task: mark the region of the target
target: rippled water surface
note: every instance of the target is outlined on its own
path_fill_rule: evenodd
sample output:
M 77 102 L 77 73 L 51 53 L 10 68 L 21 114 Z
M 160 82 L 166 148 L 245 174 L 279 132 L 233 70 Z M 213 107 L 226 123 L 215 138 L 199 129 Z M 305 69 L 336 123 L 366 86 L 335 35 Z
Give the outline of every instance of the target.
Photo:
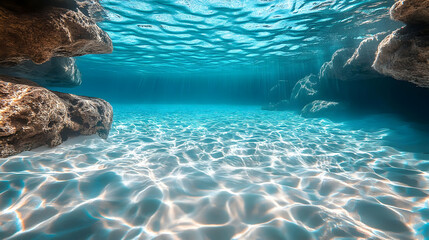
M 7 239 L 267 239 L 327 239 L 331 238 L 394 239 L 424 239 L 429 237 L 429 190 L 429 138 L 421 128 L 387 115 L 377 115 L 337 123 L 326 119 L 305 119 L 292 112 L 265 112 L 255 107 L 205 106 L 116 105 L 114 126 L 107 141 L 94 137 L 75 138 L 54 149 L 43 148 L 0 160 L 0 239 Z
M 395 30 L 400 24 L 389 20 L 389 9 L 395 0 L 176 0 L 154 0 L 150 1 L 132 0 L 103 0 L 102 3 L 106 10 L 106 20 L 99 25 L 110 34 L 114 44 L 114 51 L 112 55 L 84 56 L 81 61 L 91 65 L 99 63 L 98 68 L 107 66 L 122 67 L 126 66 L 142 72 L 201 71 L 218 71 L 232 68 L 237 69 L 277 63 L 285 64 L 299 60 L 306 60 L 321 56 L 324 62 L 329 59 L 334 51 L 342 47 L 356 47 L 364 37 L 384 31 Z

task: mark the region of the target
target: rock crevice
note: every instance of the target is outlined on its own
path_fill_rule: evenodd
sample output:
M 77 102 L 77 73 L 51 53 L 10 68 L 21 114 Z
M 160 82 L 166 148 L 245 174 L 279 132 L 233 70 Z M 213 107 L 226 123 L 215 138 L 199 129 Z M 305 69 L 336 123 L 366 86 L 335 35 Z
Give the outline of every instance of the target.
M 25 0 L 5 0 L 0 2 L 0 73 L 10 76 L 0 75 L 0 157 L 5 157 L 41 146 L 57 146 L 72 136 L 97 134 L 103 138 L 107 138 L 112 122 L 113 111 L 109 103 L 101 99 L 74 95 L 52 91 L 40 86 L 70 87 L 80 85 L 81 81 L 81 75 L 72 57 L 88 54 L 112 53 L 112 43 L 107 33 L 100 29 L 96 23 L 102 15 L 102 8 L 97 0 L 43 0 L 39 1 Z M 34 79 L 37 83 L 22 78 Z
M 0 157 L 4 157 L 37 147 L 47 145 L 52 147 L 60 144 L 64 141 L 71 137 L 79 135 L 88 135 L 97 134 L 106 139 L 112 123 L 113 111 L 109 103 L 101 99 L 79 96 L 47 90 L 28 80 L 12 77 L 0 76 Z

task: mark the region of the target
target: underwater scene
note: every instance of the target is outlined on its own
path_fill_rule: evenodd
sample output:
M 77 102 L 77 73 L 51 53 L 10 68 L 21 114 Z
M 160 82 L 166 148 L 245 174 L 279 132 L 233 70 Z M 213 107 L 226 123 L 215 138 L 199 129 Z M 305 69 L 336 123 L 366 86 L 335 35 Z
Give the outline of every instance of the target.
M 429 0 L 99 0 L 0 0 L 0 239 L 20 240 L 71 239 L 237 240 L 376 239 L 429 239 Z

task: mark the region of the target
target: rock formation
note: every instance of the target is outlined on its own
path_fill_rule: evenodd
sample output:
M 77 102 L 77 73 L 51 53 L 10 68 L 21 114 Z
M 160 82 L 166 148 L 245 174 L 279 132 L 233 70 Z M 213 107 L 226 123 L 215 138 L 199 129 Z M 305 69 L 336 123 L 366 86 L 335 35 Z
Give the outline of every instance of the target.
M 346 112 L 348 108 L 345 103 L 336 102 L 328 101 L 316 100 L 306 105 L 301 111 L 301 116 L 308 118 L 330 117 L 330 118 L 334 117 L 338 117 L 340 112 Z
M 342 93 L 341 85 L 346 85 L 348 84 L 343 82 L 354 81 L 358 81 L 376 79 L 384 77 L 372 68 L 372 64 L 375 59 L 375 54 L 379 44 L 387 34 L 385 33 L 380 33 L 367 38 L 362 41 L 357 49 L 349 49 L 351 48 L 337 50 L 333 55 L 331 60 L 325 63 L 321 68 L 319 75 L 321 86 L 321 94 L 328 98 L 337 99 Z
M 402 0 L 396 2 L 391 8 L 390 12 L 392 19 L 398 20 L 410 25 L 429 25 L 429 1 L 425 0 Z
M 85 97 L 51 91 L 39 86 L 35 83 L 24 79 L 12 77 L 0 76 L 0 157 L 6 157 L 27 150 L 44 145 L 53 146 L 57 146 L 70 137 L 80 135 L 84 135 L 97 134 L 106 139 L 112 123 L 113 110 L 109 103 L 101 99 Z
M 31 80 L 42 86 L 48 87 L 70 87 L 79 86 L 82 81 L 80 72 L 77 67 L 73 58 L 55 57 L 49 61 L 39 65 L 34 63 L 29 60 L 23 62 L 15 66 L 8 67 L 4 67 L 0 66 L 0 74 L 24 78 Z
M 330 61 L 323 64 L 320 70 L 319 75 L 320 89 L 322 94 L 328 98 L 337 98 L 340 92 L 339 86 L 339 82 L 342 77 L 341 77 L 343 70 L 344 65 L 348 59 L 353 55 L 353 49 L 338 49 L 333 55 Z
M 44 63 L 53 57 L 64 56 L 62 57 L 80 56 L 86 54 L 112 53 L 112 43 L 108 35 L 96 25 L 96 23 L 82 12 L 79 8 L 74 9 L 72 3 L 77 4 L 77 2 L 69 1 L 52 0 L 50 1 L 42 1 L 47 3 L 41 6 L 36 5 L 34 9 L 27 7 L 19 7 L 20 4 L 7 3 L 11 1 L 0 4 L 0 41 L 3 45 L 0 49 L 0 64 L 5 65 L 14 65 L 27 60 L 31 60 L 38 64 Z
M 113 112 L 110 104 L 101 99 L 79 96 L 47 90 L 34 82 L 19 77 L 31 79 L 44 86 L 70 87 L 80 85 L 81 81 L 80 73 L 75 64 L 75 60 L 69 57 L 87 54 L 104 53 L 112 53 L 112 43 L 108 35 L 97 26 L 96 21 L 100 20 L 102 7 L 97 0 L 42 0 L 38 1 L 28 0 L 2 0 L 0 4 L 0 42 L 2 46 L 0 50 L 0 73 L 11 76 L 0 76 L 0 157 L 5 157 L 43 145 L 57 146 L 71 136 L 97 134 L 106 139 L 108 135 L 112 121 Z
M 384 39 L 378 48 L 377 57 L 373 65 L 376 70 L 381 73 L 392 77 L 398 80 L 403 80 L 411 82 L 422 87 L 429 87 L 429 27 L 425 29 L 423 28 L 416 29 L 413 27 L 408 26 L 394 32 Z
M 381 41 L 386 37 L 387 33 L 380 33 L 373 36 L 369 37 L 365 39 L 360 43 L 358 48 L 355 50 L 353 54 L 344 64 L 341 71 L 342 75 L 339 79 L 346 81 L 358 81 L 364 79 L 372 79 L 381 77 L 372 67 L 372 63 L 374 62 L 376 56 L 376 52 Z
M 391 9 L 391 17 L 396 20 L 402 21 L 408 25 L 401 29 L 395 31 L 384 39 L 379 45 L 376 58 L 373 64 L 373 68 L 384 75 L 390 76 L 398 80 L 408 81 L 422 87 L 429 87 L 429 0 L 404 0 L 402 1 L 397 1 Z
M 312 74 L 311 74 L 302 79 L 297 82 L 292 91 L 290 98 L 290 102 L 293 106 L 300 107 L 300 108 L 313 101 L 318 99 L 320 97 L 320 93 L 319 88 L 320 88 L 319 79 L 316 75 Z
M 424 109 L 421 99 L 426 99 L 429 95 L 429 45 L 429 0 L 403 0 L 397 2 L 391 9 L 391 18 L 405 22 L 407 26 L 396 31 L 391 34 L 383 32 L 367 38 L 360 43 L 357 49 L 346 48 L 337 50 L 333 55 L 330 61 L 325 63 L 320 69 L 318 78 L 312 75 L 298 81 L 292 91 L 290 103 L 284 107 L 292 107 L 300 109 L 303 117 L 323 117 L 334 115 L 348 108 L 365 109 L 369 110 L 373 109 L 415 117 L 415 119 L 429 119 L 429 115 Z M 278 110 L 277 104 L 271 104 L 264 109 L 271 110 Z M 415 87 L 419 86 L 427 88 Z

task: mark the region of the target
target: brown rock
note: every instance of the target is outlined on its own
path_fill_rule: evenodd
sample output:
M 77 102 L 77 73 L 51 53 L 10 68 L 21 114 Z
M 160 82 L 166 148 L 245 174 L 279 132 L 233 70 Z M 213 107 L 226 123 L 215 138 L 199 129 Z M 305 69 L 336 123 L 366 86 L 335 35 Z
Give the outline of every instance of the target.
M 392 77 L 398 80 L 403 80 L 411 82 L 423 87 L 429 87 L 429 28 L 419 28 L 408 26 L 395 31 L 384 39 L 379 45 L 375 60 L 373 64 L 374 69 L 381 73 Z
M 0 49 L 0 64 L 9 64 L 13 65 L 26 60 L 31 60 L 38 64 L 44 63 L 52 57 L 59 56 L 68 57 L 89 54 L 111 53 L 113 48 L 112 43 L 108 35 L 96 25 L 97 24 L 79 10 L 74 11 L 66 8 L 55 7 L 49 6 L 33 12 L 21 12 L 0 6 L 0 42 L 2 46 Z
M 0 157 L 5 157 L 38 147 L 44 145 L 53 146 L 57 146 L 70 137 L 80 135 L 84 135 L 97 134 L 106 139 L 111 126 L 113 113 L 112 108 L 109 103 L 101 99 L 73 95 L 69 94 L 50 91 L 28 80 L 12 77 L 0 76 Z
M 424 24 L 429 25 L 429 0 L 402 0 L 396 2 L 391 8 L 390 12 L 392 19 L 398 20 L 410 25 L 417 24 Z
M 359 45 L 352 56 L 346 62 L 343 67 L 342 75 L 341 80 L 350 81 L 356 80 L 371 79 L 380 77 L 378 73 L 372 68 L 372 63 L 374 62 L 379 43 L 387 36 L 387 33 L 379 33 L 363 40 Z

